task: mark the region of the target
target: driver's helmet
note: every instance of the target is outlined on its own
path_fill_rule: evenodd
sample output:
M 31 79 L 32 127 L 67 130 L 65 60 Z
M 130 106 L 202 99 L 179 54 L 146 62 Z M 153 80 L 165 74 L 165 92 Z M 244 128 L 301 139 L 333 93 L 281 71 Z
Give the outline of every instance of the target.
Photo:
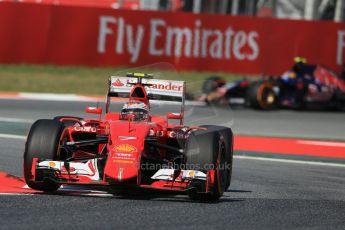
M 307 62 L 306 58 L 302 57 L 295 57 L 294 60 L 294 64 L 293 68 L 292 68 L 294 72 L 298 75 L 303 73 L 305 66 Z
M 120 119 L 123 120 L 128 120 L 130 119 L 134 121 L 139 121 L 148 120 L 149 116 L 149 111 L 148 107 L 145 103 L 141 102 L 127 102 L 129 103 L 125 103 L 121 111 L 120 115 Z
M 301 63 L 306 64 L 307 63 L 307 59 L 303 57 L 294 57 L 294 62 L 297 63 Z

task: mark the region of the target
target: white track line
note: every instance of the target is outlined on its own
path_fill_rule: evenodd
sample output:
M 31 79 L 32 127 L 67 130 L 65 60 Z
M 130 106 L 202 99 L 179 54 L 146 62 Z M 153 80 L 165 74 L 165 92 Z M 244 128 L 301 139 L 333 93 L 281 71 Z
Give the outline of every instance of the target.
M 62 94 L 44 93 L 19 93 L 19 98 L 34 100 L 38 100 L 57 101 L 92 101 L 96 99 L 85 97 L 86 96 L 81 96 L 74 94 Z
M 16 118 L 0 117 L 0 122 L 7 122 L 22 123 L 32 123 L 35 121 L 33 120 L 26 119 Z
M 16 139 L 20 139 L 25 140 L 26 138 L 26 136 L 17 135 L 7 134 L 0 134 L 0 138 Z
M 340 147 L 345 147 L 345 143 L 343 142 L 339 142 L 323 141 L 309 141 L 303 140 L 299 140 L 296 142 L 301 144 L 308 145 L 312 145 L 323 146 Z
M 69 192 L 64 193 L 64 191 L 58 191 L 54 194 L 59 195 L 63 195 L 68 193 L 68 195 L 77 196 L 97 197 L 114 197 L 114 195 L 110 193 L 86 193 L 80 192 L 82 193 L 78 193 L 71 191 L 67 191 Z M 10 196 L 30 196 L 39 194 L 40 195 L 44 195 L 44 193 L 0 193 L 0 197 L 1 195 Z
M 260 157 L 242 156 L 234 156 L 234 158 L 239 159 L 245 159 L 254 160 L 265 161 L 276 162 L 287 163 L 300 164 L 311 165 L 324 166 L 337 167 L 341 167 L 345 168 L 345 164 L 332 163 L 320 162 L 311 161 L 295 160 L 282 159 L 272 158 Z
M 32 195 L 36 195 L 33 193 L 0 193 L 0 195 L 6 195 L 13 196 L 11 195 L 17 196 L 21 196 Z

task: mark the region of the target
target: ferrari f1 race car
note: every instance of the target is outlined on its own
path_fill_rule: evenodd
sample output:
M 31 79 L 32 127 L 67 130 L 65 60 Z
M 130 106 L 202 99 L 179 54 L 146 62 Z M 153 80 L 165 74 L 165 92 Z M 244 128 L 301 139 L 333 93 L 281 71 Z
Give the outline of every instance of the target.
M 32 126 L 27 138 L 24 155 L 24 172 L 25 180 L 30 188 L 47 192 L 54 192 L 62 185 L 81 185 L 101 187 L 110 193 L 125 195 L 129 191 L 147 189 L 165 190 L 184 193 L 188 194 L 192 199 L 213 201 L 218 200 L 230 185 L 233 159 L 233 135 L 230 128 L 219 126 L 184 126 L 184 114 L 185 82 L 153 79 L 152 75 L 137 73 L 131 73 L 124 77 L 118 76 L 110 77 L 104 117 L 101 107 L 87 107 L 86 112 L 100 116 L 96 119 L 89 119 L 67 116 L 61 116 L 50 119 L 37 120 Z M 177 113 L 168 113 L 164 116 L 156 116 L 150 113 L 150 101 L 153 97 L 155 100 L 176 101 L 181 102 L 181 111 Z M 112 103 L 118 102 L 120 97 L 124 104 L 121 111 L 112 111 Z
M 243 105 L 258 109 L 267 110 L 278 108 L 304 109 L 308 108 L 319 109 L 345 109 L 345 81 L 341 77 L 336 75 L 333 71 L 320 65 L 307 64 L 302 61 L 298 61 L 292 68 L 278 77 L 272 77 L 256 81 L 250 81 L 246 79 L 234 82 L 228 83 L 220 77 L 214 76 L 207 79 L 203 84 L 202 89 L 203 95 L 200 100 L 203 100 L 210 104 L 235 106 L 236 105 Z

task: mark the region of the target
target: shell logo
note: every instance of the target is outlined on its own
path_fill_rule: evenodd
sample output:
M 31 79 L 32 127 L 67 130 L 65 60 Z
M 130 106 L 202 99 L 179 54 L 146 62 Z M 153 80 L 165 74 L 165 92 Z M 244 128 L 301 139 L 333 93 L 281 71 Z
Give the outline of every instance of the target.
M 190 172 L 189 170 L 188 176 L 191 177 L 195 177 L 195 172 L 196 171 L 192 170 Z
M 114 149 L 116 152 L 121 152 L 130 153 L 135 152 L 137 151 L 136 147 L 132 146 L 134 145 L 126 144 L 122 144 L 115 146 Z

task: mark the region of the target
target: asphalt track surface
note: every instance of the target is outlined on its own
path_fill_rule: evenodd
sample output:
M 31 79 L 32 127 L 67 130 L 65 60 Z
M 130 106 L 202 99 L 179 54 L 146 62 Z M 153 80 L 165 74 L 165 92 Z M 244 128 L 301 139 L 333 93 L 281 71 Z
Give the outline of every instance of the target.
M 102 197 L 63 193 L 50 195 L 46 194 L 36 195 L 0 195 L 0 229 L 59 229 L 69 227 L 75 229 L 136 229 L 140 228 L 155 229 L 227 229 L 231 228 L 238 229 L 344 229 L 345 223 L 345 167 L 336 167 L 279 162 L 275 162 L 236 158 L 234 162 L 233 179 L 230 189 L 218 203 L 202 203 L 192 202 L 185 195 L 171 196 L 158 196 L 154 193 L 134 195 L 127 197 L 110 196 Z M 209 113 L 203 109 L 187 109 L 191 115 L 190 120 L 196 123 L 218 118 L 217 123 L 231 125 L 237 133 L 257 135 L 273 135 L 336 139 L 340 140 L 344 138 L 345 127 L 345 113 L 278 111 L 267 113 L 248 110 L 222 111 L 217 110 Z M 57 115 L 66 114 L 80 116 L 87 103 L 0 100 L 0 133 L 23 135 L 29 122 L 40 118 L 50 118 Z M 0 171 L 4 171 L 16 176 L 22 177 L 22 157 L 25 140 L 1 137 L 0 142 Z M 156 109 L 162 112 L 166 109 L 159 106 Z
M 328 112 L 302 111 L 280 110 L 267 112 L 247 109 L 222 109 L 210 107 L 190 106 L 186 106 L 186 124 L 211 124 L 226 125 L 231 127 L 235 134 L 282 137 L 292 137 L 312 139 L 345 140 L 345 112 L 338 112 L 334 111 Z M 43 118 L 51 118 L 58 115 L 67 115 L 83 117 L 91 117 L 83 112 L 87 106 L 96 106 L 95 102 L 77 102 L 21 100 L 0 100 L 0 133 L 19 133 L 25 131 L 33 121 Z M 153 111 L 162 114 L 169 111 L 179 111 L 179 107 L 175 105 L 162 105 L 152 104 Z M 10 122 L 2 123 L 3 118 L 20 119 L 24 119 L 18 124 L 15 120 L 12 126 Z M 119 111 L 121 107 L 121 103 L 113 108 L 114 111 Z

